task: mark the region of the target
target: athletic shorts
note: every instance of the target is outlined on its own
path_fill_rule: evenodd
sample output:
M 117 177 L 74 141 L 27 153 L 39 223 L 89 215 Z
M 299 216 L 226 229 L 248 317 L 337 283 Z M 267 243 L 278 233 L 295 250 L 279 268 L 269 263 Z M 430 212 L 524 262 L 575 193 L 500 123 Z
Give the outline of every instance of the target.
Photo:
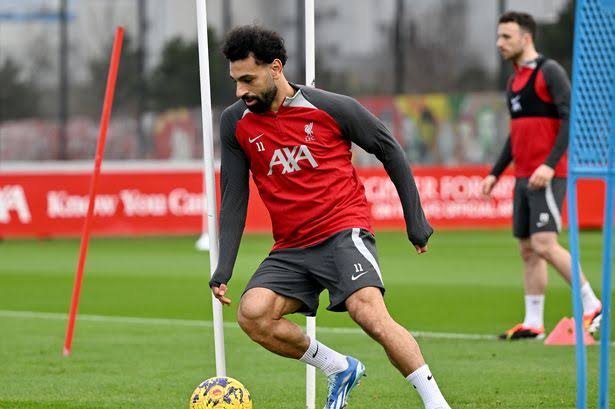
M 514 236 L 520 239 L 524 239 L 529 238 L 532 234 L 540 232 L 553 232 L 560 233 L 562 221 L 561 214 L 561 209 L 566 190 L 566 178 L 553 178 L 548 186 L 541 189 L 529 189 L 528 184 L 529 178 L 517 178 L 514 190 L 513 217 L 513 230 Z
M 257 269 L 248 283 L 243 293 L 253 288 L 267 288 L 283 296 L 300 300 L 304 304 L 297 312 L 310 316 L 315 316 L 319 305 L 319 295 L 324 289 L 328 290 L 330 303 L 327 310 L 339 312 L 346 311 L 345 300 L 352 294 L 363 287 L 378 287 L 384 295 L 384 288 L 378 261 L 374 236 L 368 231 L 356 227 L 336 233 L 319 244 L 305 248 L 291 248 L 272 251 Z

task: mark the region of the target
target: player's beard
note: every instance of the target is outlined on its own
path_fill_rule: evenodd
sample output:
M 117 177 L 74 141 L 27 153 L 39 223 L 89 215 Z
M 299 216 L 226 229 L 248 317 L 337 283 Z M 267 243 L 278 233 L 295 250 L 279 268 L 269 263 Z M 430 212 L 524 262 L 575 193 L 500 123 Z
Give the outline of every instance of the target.
M 509 61 L 515 62 L 519 61 L 519 60 L 523 54 L 524 51 L 523 48 L 520 48 L 516 50 L 511 50 L 511 52 L 507 54 L 504 54 L 501 50 L 500 53 L 501 55 L 504 60 Z
M 278 90 L 277 86 L 272 82 L 269 88 L 259 95 L 252 96 L 248 97 L 243 97 L 243 99 L 256 100 L 256 102 L 252 105 L 247 105 L 249 110 L 254 113 L 263 113 L 269 110 L 277 94 Z

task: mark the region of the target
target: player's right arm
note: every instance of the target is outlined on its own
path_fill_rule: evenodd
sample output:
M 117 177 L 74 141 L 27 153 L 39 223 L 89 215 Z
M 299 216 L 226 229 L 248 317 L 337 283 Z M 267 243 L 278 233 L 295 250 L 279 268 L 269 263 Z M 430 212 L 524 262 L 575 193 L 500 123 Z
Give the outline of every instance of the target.
M 489 196 L 499 177 L 503 173 L 506 168 L 512 161 L 512 155 L 511 140 L 510 135 L 507 139 L 505 144 L 489 175 L 482 180 L 481 185 L 481 190 L 484 196 Z
M 230 300 L 225 296 L 228 282 L 231 278 L 245 224 L 249 194 L 249 162 L 244 152 L 237 141 L 235 135 L 238 118 L 236 104 L 223 111 L 220 126 L 221 148 L 221 194 L 220 225 L 219 258 L 217 267 L 209 283 L 215 297 L 225 304 L 230 304 Z

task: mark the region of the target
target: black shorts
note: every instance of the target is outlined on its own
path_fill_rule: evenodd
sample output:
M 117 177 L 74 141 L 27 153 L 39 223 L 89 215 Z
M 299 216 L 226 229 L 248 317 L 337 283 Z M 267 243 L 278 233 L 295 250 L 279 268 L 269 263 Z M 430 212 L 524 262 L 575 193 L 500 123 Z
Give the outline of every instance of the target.
M 538 232 L 560 232 L 562 223 L 561 213 L 561 209 L 566 190 L 566 178 L 553 178 L 549 185 L 545 188 L 539 189 L 530 189 L 528 186 L 528 178 L 517 178 L 514 190 L 513 219 L 513 230 L 514 236 L 520 239 L 525 239 Z
M 319 304 L 319 295 L 325 288 L 328 290 L 330 303 L 326 309 L 337 312 L 346 311 L 345 300 L 354 292 L 365 287 L 378 287 L 384 295 L 384 288 L 378 261 L 374 236 L 366 230 L 353 228 L 335 234 L 319 244 L 305 248 L 296 248 L 275 250 L 262 262 L 248 283 L 244 292 L 252 288 L 267 288 L 283 296 L 300 300 L 304 305 L 296 312 L 315 317 Z

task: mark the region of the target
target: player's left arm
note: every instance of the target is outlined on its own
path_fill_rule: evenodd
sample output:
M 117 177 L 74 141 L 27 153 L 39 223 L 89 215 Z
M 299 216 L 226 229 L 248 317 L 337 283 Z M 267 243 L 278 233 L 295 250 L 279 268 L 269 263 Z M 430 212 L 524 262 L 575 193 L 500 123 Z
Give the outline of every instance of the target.
M 427 251 L 427 245 L 429 238 L 433 233 L 433 229 L 427 220 L 423 211 L 418 191 L 409 163 L 403 150 L 399 144 L 382 122 L 357 102 L 353 102 L 349 134 L 351 141 L 366 151 L 376 156 L 382 163 L 388 175 L 395 186 L 401 202 L 405 220 L 408 239 L 415 247 L 419 254 Z
M 554 175 L 554 170 L 557 164 L 567 150 L 569 139 L 569 122 L 571 85 L 566 72 L 563 67 L 553 60 L 548 60 L 542 67 L 542 72 L 548 91 L 552 98 L 553 102 L 556 106 L 560 121 L 560 126 L 555 143 L 545 162 L 534 171 L 530 178 L 529 183 L 530 187 L 537 188 L 543 188 L 551 181 Z
M 331 93 L 319 90 L 304 89 L 304 94 L 316 105 L 331 115 L 340 127 L 343 135 L 368 152 L 375 155 L 383 164 L 386 171 L 396 188 L 402 205 L 408 238 L 415 247 L 418 253 L 426 252 L 428 240 L 433 231 L 424 214 L 415 181 L 405 154 L 401 147 L 382 122 L 354 99 L 347 96 Z

